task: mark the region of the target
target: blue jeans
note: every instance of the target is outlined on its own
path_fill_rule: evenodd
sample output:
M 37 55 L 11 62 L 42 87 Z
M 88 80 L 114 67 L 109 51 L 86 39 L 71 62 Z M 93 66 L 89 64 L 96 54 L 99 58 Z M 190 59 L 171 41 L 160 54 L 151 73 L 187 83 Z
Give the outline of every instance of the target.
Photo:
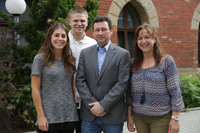
M 102 130 L 105 133 L 122 133 L 123 129 L 123 125 L 124 123 L 115 124 L 111 124 L 103 123 L 100 118 L 101 117 L 97 117 L 93 120 L 95 121 L 90 122 L 82 121 L 81 126 L 81 133 L 101 133 Z

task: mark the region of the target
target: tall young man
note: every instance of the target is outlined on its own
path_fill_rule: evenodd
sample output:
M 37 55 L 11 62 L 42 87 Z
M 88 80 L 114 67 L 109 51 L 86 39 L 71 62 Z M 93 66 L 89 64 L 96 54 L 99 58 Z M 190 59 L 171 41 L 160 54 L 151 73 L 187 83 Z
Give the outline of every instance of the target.
M 78 67 L 80 53 L 82 49 L 86 48 L 95 44 L 97 44 L 97 42 L 93 39 L 87 36 L 86 35 L 85 30 L 88 25 L 88 15 L 87 10 L 81 7 L 74 7 L 76 8 L 72 8 L 69 13 L 69 22 L 72 29 L 70 30 L 68 35 L 70 40 L 70 46 L 72 50 L 74 56 L 76 60 L 75 62 L 76 66 L 77 69 Z M 74 79 L 74 83 L 73 87 L 75 90 L 75 98 L 77 105 L 78 111 L 79 111 L 81 104 L 81 100 L 79 95 L 77 91 L 76 92 L 75 81 Z M 76 129 L 76 133 L 80 133 L 81 132 L 80 128 L 78 129 Z M 75 73 L 74 78 L 76 75 Z
M 93 31 L 93 35 L 97 42 L 97 45 L 92 46 L 81 51 L 76 79 L 76 86 L 79 93 L 82 99 L 82 104 L 80 112 L 80 119 L 82 120 L 81 127 L 81 133 L 101 133 L 102 130 L 105 133 L 122 133 L 123 129 L 123 124 L 126 118 L 125 105 L 124 98 L 124 94 L 128 86 L 128 82 L 130 70 L 130 55 L 128 51 L 117 46 L 113 44 L 110 40 L 110 38 L 113 32 L 111 20 L 106 16 L 97 16 L 93 21 L 92 25 Z

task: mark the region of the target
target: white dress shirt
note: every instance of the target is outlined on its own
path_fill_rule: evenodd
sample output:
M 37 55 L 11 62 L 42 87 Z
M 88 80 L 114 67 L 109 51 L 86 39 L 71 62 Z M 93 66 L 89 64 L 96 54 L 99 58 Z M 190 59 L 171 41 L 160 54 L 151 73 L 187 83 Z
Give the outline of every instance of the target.
M 93 39 L 85 35 L 81 41 L 80 42 L 76 42 L 75 39 L 71 33 L 71 32 L 70 30 L 68 34 L 70 42 L 70 47 L 73 53 L 73 57 L 74 55 L 76 62 L 75 60 L 76 70 L 78 67 L 79 58 L 81 50 L 90 46 L 97 44 L 97 42 Z
M 89 47 L 98 43 L 93 39 L 87 36 L 86 37 L 86 33 L 83 38 L 80 42 L 77 42 L 71 33 L 71 32 L 70 30 L 68 34 L 70 42 L 70 47 L 72 51 L 73 55 L 75 58 L 76 71 L 78 69 L 79 57 L 82 49 Z M 76 87 L 75 86 L 76 92 L 76 96 L 75 98 L 77 104 L 78 102 L 80 106 L 81 101 L 80 97 L 77 91 Z M 74 84 L 75 82 L 76 72 L 74 75 Z M 77 107 L 80 108 L 80 107 L 81 106 Z

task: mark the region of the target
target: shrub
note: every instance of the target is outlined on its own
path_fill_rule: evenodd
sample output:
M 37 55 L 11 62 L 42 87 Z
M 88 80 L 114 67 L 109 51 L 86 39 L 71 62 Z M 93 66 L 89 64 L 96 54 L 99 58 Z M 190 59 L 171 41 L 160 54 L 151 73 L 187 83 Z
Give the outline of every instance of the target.
M 200 81 L 199 77 L 192 75 L 188 76 L 180 76 L 181 88 L 181 92 L 185 106 L 186 108 L 199 107 L 200 107 Z
M 18 80 L 20 80 L 20 72 L 25 72 L 26 71 L 21 71 L 23 63 L 20 62 L 26 58 L 14 56 L 14 51 L 15 53 L 14 46 L 17 50 L 18 47 L 16 43 L 16 37 L 14 33 L 16 25 L 11 28 L 10 24 L 9 23 L 8 27 L 0 27 L 0 119 L 0 127 L 2 131 L 0 129 L 0 132 L 12 132 L 13 124 L 14 122 L 22 124 L 27 128 L 30 124 L 30 128 L 33 124 L 32 120 L 33 121 L 35 121 L 36 116 L 35 109 L 32 99 L 30 85 L 28 83 L 30 79 L 29 77 L 30 73 L 26 73 L 28 78 L 24 80 L 23 84 L 19 84 Z M 25 68 L 25 70 L 27 69 L 31 69 L 29 68 Z

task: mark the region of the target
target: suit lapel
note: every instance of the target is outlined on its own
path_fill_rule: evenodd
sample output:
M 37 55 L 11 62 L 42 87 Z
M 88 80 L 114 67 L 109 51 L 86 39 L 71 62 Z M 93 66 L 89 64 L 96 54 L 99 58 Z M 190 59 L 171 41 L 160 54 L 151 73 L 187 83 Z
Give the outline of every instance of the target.
M 104 62 L 102 66 L 98 80 L 99 80 L 107 67 L 111 60 L 115 54 L 116 51 L 115 50 L 116 46 L 115 45 L 111 43 L 109 48 L 108 49 L 107 53 L 106 54 L 106 58 L 105 56 Z M 98 69 L 98 66 L 97 67 Z
M 91 53 L 88 53 L 92 55 L 90 56 L 91 60 L 91 63 L 93 67 L 95 73 L 98 78 L 98 59 L 97 54 L 98 56 L 97 50 L 97 46 L 96 45 L 92 47 L 91 48 Z

